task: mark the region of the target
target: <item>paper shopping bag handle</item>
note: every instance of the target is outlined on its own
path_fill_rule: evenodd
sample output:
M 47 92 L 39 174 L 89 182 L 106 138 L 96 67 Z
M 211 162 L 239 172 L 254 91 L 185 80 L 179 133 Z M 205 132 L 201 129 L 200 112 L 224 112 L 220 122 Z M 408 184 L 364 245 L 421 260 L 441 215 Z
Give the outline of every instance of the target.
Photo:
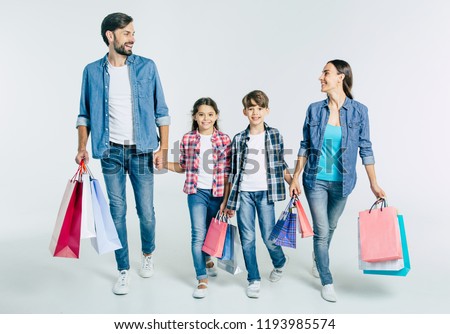
M 387 207 L 388 206 L 387 204 L 387 200 L 384 198 L 378 198 L 373 204 L 370 209 L 369 211 L 369 215 L 375 206 L 376 208 L 381 202 L 381 212 L 383 209 L 383 207 Z

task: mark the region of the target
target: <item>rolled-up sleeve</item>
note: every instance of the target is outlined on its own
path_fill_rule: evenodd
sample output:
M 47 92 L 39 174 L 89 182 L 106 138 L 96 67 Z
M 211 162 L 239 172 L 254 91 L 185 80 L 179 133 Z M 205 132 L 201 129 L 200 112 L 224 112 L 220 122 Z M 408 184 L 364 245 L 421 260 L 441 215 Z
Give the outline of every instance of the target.
M 306 115 L 303 127 L 303 138 L 300 143 L 300 147 L 298 151 L 298 156 L 307 157 L 309 148 L 310 148 L 310 137 L 309 124 L 308 126 L 311 109 L 311 106 L 309 106 Z
M 170 116 L 166 116 L 164 117 L 156 118 L 155 122 L 158 127 L 162 126 L 166 126 L 170 125 L 171 121 Z
M 155 118 L 155 122 L 158 127 L 162 126 L 166 126 L 170 125 L 171 121 L 169 114 L 168 108 L 166 104 L 164 95 L 161 83 L 156 65 L 155 64 L 154 71 L 154 92 Z
M 360 130 L 359 143 L 359 153 L 362 160 L 362 165 L 367 165 L 374 164 L 375 162 L 374 154 L 372 148 L 372 144 L 370 138 L 370 129 L 369 122 L 368 111 L 366 107 L 364 107 L 361 112 L 362 114 L 362 122 Z
M 86 67 L 83 72 L 82 83 L 80 102 L 80 108 L 79 113 L 77 118 L 76 127 L 83 126 L 90 128 L 90 111 L 89 102 L 88 79 L 88 72 Z

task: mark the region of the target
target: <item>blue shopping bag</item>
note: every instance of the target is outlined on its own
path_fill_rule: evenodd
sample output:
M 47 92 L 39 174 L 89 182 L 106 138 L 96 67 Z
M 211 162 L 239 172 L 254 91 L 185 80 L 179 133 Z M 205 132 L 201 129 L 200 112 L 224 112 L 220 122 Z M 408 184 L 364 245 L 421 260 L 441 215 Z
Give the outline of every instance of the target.
M 296 235 L 297 217 L 296 213 L 292 212 L 288 212 L 286 219 L 282 225 L 278 236 L 274 239 L 274 243 L 279 246 L 283 246 L 292 248 L 296 248 Z
M 230 255 L 230 259 L 219 258 L 217 262 L 217 267 L 233 275 L 236 275 L 243 272 L 242 268 L 246 268 L 245 267 L 242 251 L 242 248 L 237 226 L 228 223 L 228 227 L 230 238 L 232 245 Z
M 403 215 L 398 215 L 398 220 L 400 232 L 401 242 L 403 255 L 404 267 L 399 270 L 363 270 L 363 274 L 383 275 L 396 276 L 406 276 L 409 272 L 411 268 L 410 261 L 409 253 L 405 229 Z
M 270 235 L 269 240 L 273 241 L 275 245 L 296 248 L 297 217 L 296 213 L 292 211 L 294 205 L 295 199 L 293 196 L 284 210 L 281 214 Z
M 235 230 L 233 229 L 231 224 L 228 224 L 223 250 L 221 260 L 230 260 L 233 258 L 234 250 L 234 236 Z

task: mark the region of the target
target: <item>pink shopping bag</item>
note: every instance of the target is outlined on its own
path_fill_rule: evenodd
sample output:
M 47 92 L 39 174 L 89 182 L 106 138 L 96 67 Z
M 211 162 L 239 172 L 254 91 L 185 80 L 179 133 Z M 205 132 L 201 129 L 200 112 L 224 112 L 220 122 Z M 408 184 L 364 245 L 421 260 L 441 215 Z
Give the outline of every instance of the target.
M 310 223 L 302 205 L 298 197 L 296 196 L 295 195 L 296 200 L 295 201 L 295 205 L 297 210 L 297 214 L 299 225 L 299 229 L 302 238 L 310 237 L 314 235 L 314 233 Z
M 402 248 L 396 208 L 387 206 L 385 199 L 378 199 L 372 206 L 370 210 L 366 210 L 359 213 L 359 230 L 361 253 L 361 260 L 367 262 L 377 262 L 401 259 L 403 257 L 402 252 Z M 378 203 L 381 203 L 381 207 L 377 208 Z
M 223 249 L 226 235 L 228 224 L 225 217 L 221 216 L 217 213 L 216 217 L 212 218 L 211 222 L 206 235 L 204 243 L 201 250 L 210 255 L 218 258 L 222 258 Z

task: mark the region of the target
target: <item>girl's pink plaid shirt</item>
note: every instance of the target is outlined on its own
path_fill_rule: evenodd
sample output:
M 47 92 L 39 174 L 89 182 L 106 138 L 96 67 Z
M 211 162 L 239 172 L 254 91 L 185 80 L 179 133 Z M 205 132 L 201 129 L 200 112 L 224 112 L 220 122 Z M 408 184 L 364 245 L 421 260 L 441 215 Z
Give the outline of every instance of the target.
M 213 150 L 213 159 L 214 163 L 213 172 L 213 178 L 212 191 L 214 197 L 222 197 L 224 194 L 224 186 L 230 172 L 231 150 L 231 141 L 229 136 L 215 129 L 211 138 Z M 200 143 L 200 135 L 196 129 L 184 135 L 180 144 L 180 157 L 179 162 L 181 167 L 185 170 L 186 178 L 183 190 L 186 194 L 193 194 L 197 192 L 197 186 L 199 165 Z

